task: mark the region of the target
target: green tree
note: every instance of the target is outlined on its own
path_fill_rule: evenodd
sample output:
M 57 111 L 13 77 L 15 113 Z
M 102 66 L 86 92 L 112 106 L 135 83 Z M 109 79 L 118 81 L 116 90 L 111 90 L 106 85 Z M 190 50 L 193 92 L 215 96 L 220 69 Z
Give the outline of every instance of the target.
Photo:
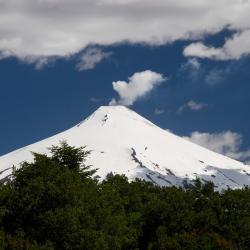
M 40 244 L 45 244 L 47 240 L 55 243 L 56 249 L 67 249 L 66 247 L 74 237 L 80 237 L 81 231 L 92 223 L 90 216 L 92 207 L 95 203 L 90 200 L 95 197 L 96 187 L 96 183 L 90 177 L 95 171 L 85 167 L 81 169 L 83 161 L 88 154 L 88 151 L 84 153 L 83 148 L 76 148 L 68 146 L 64 141 L 60 147 L 51 147 L 51 156 L 34 153 L 34 162 L 30 163 L 26 162 L 22 163 L 20 168 L 14 171 L 11 183 L 6 187 L 9 191 L 9 196 L 5 204 L 5 212 L 3 218 L 3 223 L 6 233 L 10 235 L 20 237 L 29 241 L 29 242 L 36 241 Z M 84 224 L 81 223 L 84 219 Z
M 91 153 L 85 147 L 77 148 L 69 146 L 65 141 L 58 146 L 51 146 L 49 155 L 34 153 L 34 160 L 30 163 L 26 162 L 22 163 L 19 169 L 15 170 L 9 183 L 0 185 L 0 249 L 13 250 L 123 250 L 129 249 L 134 250 L 167 250 L 171 249 L 192 250 L 235 249 L 246 250 L 250 249 L 250 189 L 228 190 L 220 193 L 215 191 L 213 183 L 204 183 L 197 179 L 193 187 L 186 189 L 171 187 L 161 187 L 139 179 L 129 182 L 126 176 L 110 175 L 103 181 L 99 183 L 93 177 L 96 170 L 85 164 L 86 157 Z

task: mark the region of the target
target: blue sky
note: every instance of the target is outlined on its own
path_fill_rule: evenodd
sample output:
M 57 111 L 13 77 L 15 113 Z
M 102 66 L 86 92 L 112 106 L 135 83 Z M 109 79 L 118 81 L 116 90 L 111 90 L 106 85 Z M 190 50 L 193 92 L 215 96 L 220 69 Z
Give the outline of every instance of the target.
M 136 96 L 129 107 L 163 128 L 168 129 L 181 136 L 189 136 L 193 140 L 216 151 L 229 155 L 241 160 L 248 160 L 250 144 L 250 69 L 250 57 L 247 50 L 241 50 L 242 46 L 231 45 L 228 41 L 236 41 L 239 37 L 236 24 L 234 28 L 221 28 L 190 38 L 174 38 L 172 42 L 167 41 L 159 43 L 147 43 L 145 37 L 142 43 L 126 42 L 102 42 L 96 41 L 99 45 L 83 40 L 81 49 L 68 52 L 55 43 L 54 47 L 55 53 L 49 54 L 39 44 L 34 47 L 30 46 L 30 50 L 17 47 L 11 50 L 1 43 L 4 35 L 0 26 L 0 71 L 1 75 L 0 86 L 0 155 L 4 154 L 18 148 L 48 137 L 71 127 L 93 112 L 101 105 L 108 105 L 113 97 L 122 104 L 121 92 L 114 89 L 112 82 L 125 81 L 129 86 L 129 77 L 147 70 L 167 79 L 159 82 L 147 90 L 142 89 L 141 96 L 132 89 L 128 94 Z M 80 43 L 82 38 L 74 37 Z M 214 24 L 220 26 L 219 20 Z M 40 48 L 39 55 L 35 54 Z M 141 82 L 136 83 L 139 87 Z M 130 2 L 129 7 L 133 8 Z

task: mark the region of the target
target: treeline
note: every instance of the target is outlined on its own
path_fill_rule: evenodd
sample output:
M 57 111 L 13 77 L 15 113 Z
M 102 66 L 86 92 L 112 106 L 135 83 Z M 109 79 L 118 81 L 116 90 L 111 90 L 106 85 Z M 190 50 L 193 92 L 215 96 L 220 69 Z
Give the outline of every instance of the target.
M 202 249 L 250 249 L 250 189 L 246 187 L 242 190 L 227 190 L 222 193 L 215 192 L 212 182 L 202 185 L 198 179 L 195 186 L 187 190 L 175 187 L 163 188 L 144 181 L 138 180 L 129 183 L 125 176 L 109 175 L 105 181 L 99 183 L 95 178 L 91 178 L 95 172 L 83 163 L 90 152 L 83 148 L 74 148 L 64 142 L 59 146 L 53 146 L 50 150 L 50 156 L 35 153 L 33 163 L 24 162 L 20 169 L 14 171 L 11 181 L 0 186 L 0 249 L 15 250 L 88 250 L 151 249 L 159 250 L 168 249 Z

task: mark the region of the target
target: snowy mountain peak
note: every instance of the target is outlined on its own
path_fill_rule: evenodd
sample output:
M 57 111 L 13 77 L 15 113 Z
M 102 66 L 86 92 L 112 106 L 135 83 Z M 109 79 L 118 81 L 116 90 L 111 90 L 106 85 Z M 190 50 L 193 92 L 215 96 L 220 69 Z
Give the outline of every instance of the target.
M 128 113 L 133 113 L 133 111 L 126 107 L 121 105 L 116 105 L 112 106 L 100 106 L 93 114 L 105 115 L 105 114 L 122 115 L 126 115 Z M 134 113 L 136 114 L 135 111 Z
M 97 116 L 95 117 L 109 116 L 109 115 L 117 119 L 122 118 L 136 119 L 147 120 L 132 110 L 126 107 L 121 105 L 116 105 L 118 106 L 102 106 L 97 109 L 90 117 L 92 117 Z
M 121 132 L 126 134 L 129 130 L 133 130 L 133 129 L 136 123 L 136 127 L 141 126 L 143 127 L 148 126 L 152 127 L 153 126 L 157 127 L 159 130 L 159 128 L 148 120 L 126 107 L 122 106 L 101 106 L 92 114 L 76 126 L 77 127 L 81 129 L 85 130 L 86 127 L 89 127 L 96 128 L 98 131 L 101 126 L 102 130 L 109 129 L 107 130 L 112 130 L 114 131 L 119 130 L 119 134 Z
M 65 140 L 70 144 L 78 147 L 86 145 L 93 152 L 87 160 L 87 163 L 99 169 L 97 173 L 102 180 L 109 173 L 125 174 L 130 180 L 137 178 L 144 179 L 158 185 L 171 186 L 183 186 L 192 185 L 194 179 L 198 177 L 204 182 L 213 181 L 218 190 L 229 188 L 241 188 L 242 186 L 250 184 L 250 171 L 249 166 L 199 146 L 158 127 L 135 112 L 123 106 L 101 106 L 91 115 L 83 121 L 74 127 L 68 130 L 49 138 L 10 153 L 0 157 L 0 179 L 6 180 L 11 173 L 11 168 L 13 164 L 17 165 L 24 160 L 33 160 L 30 151 L 37 152 L 46 153 L 49 146 L 58 144 L 60 140 Z

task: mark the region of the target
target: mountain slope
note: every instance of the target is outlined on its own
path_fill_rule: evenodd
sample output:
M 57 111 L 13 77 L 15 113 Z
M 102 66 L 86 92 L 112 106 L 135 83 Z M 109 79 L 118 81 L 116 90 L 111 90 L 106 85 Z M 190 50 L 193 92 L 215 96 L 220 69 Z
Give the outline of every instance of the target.
M 97 173 L 102 179 L 109 173 L 125 174 L 131 180 L 137 177 L 150 181 L 156 184 L 169 186 L 173 185 L 180 186 L 190 185 L 197 176 L 203 181 L 213 181 L 218 190 L 229 188 L 239 188 L 245 185 L 250 185 L 250 167 L 242 163 L 206 149 L 162 129 L 152 123 L 134 112 L 122 106 L 103 106 L 82 122 L 76 126 L 66 131 L 44 140 L 12 152 L 6 155 L 0 157 L 0 179 L 8 178 L 11 173 L 11 167 L 25 160 L 33 160 L 30 151 L 43 153 L 47 153 L 47 148 L 53 144 L 55 145 L 62 140 L 66 140 L 70 145 L 79 146 L 87 145 L 87 148 L 93 150 L 90 156 L 87 160 L 87 164 L 90 164 L 99 169 Z

